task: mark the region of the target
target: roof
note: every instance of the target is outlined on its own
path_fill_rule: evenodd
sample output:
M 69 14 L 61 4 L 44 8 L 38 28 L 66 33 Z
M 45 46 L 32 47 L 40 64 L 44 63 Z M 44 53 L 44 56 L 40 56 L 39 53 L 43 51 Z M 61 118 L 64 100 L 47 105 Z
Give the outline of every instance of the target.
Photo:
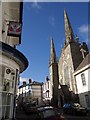
M 76 70 L 74 71 L 76 72 L 81 69 L 90 64 L 90 52 L 83 60 Z
M 44 83 L 40 82 L 34 81 L 30 83 L 29 83 L 24 86 L 25 85 L 21 85 L 20 84 L 19 89 L 27 86 L 36 85 L 40 85 L 40 86 Z
M 42 82 L 33 81 L 31 84 L 32 85 L 42 85 Z

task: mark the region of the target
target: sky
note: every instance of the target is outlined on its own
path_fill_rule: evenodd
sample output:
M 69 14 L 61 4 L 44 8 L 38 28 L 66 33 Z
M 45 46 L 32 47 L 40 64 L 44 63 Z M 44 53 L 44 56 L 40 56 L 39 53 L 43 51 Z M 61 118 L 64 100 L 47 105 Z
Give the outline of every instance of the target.
M 35 81 L 44 82 L 46 76 L 49 76 L 49 68 L 50 50 L 50 39 L 51 35 L 53 37 L 56 54 L 58 59 L 59 59 L 61 51 L 64 45 L 65 38 L 64 21 L 64 9 L 66 10 L 75 36 L 77 34 L 81 43 L 83 40 L 85 43 L 86 41 L 89 46 L 88 41 L 88 3 L 82 2 L 24 2 L 23 7 L 23 18 L 22 22 L 23 22 L 22 28 L 21 45 L 16 48 L 23 53 L 28 60 L 29 61 L 29 65 L 27 69 L 20 75 L 20 84 L 22 84 L 23 80 L 27 80 L 26 81 L 30 78 Z

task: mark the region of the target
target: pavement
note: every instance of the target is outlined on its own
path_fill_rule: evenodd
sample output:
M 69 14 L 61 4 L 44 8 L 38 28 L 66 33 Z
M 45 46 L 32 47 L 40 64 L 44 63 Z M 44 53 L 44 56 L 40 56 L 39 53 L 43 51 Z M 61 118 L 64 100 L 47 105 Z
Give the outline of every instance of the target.
M 35 114 L 26 114 L 21 108 L 20 110 L 16 110 L 16 119 L 14 120 L 35 120 Z M 57 108 L 59 113 L 63 114 L 63 109 L 59 108 Z M 86 117 L 88 117 L 89 119 L 90 115 L 90 109 L 88 109 L 88 113 Z M 64 114 L 64 117 L 65 115 L 68 119 L 68 116 L 70 120 L 70 117 L 73 117 L 70 115 Z M 77 116 L 74 116 L 75 119 Z
M 25 111 L 24 112 L 21 108 L 20 110 L 16 110 L 16 115 L 15 120 L 35 120 L 35 113 L 31 114 L 26 114 Z

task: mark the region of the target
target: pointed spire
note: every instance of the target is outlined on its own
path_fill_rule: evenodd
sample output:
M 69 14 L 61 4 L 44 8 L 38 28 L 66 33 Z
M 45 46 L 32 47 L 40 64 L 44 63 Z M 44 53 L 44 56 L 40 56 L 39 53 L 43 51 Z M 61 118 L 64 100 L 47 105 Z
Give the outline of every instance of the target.
M 50 64 L 57 62 L 56 61 L 56 54 L 54 46 L 53 38 L 51 36 L 51 42 L 50 55 Z
M 64 10 L 64 16 L 65 28 L 66 41 L 66 45 L 67 44 L 71 42 L 74 41 L 74 36 L 72 28 L 70 24 L 70 23 L 66 10 Z

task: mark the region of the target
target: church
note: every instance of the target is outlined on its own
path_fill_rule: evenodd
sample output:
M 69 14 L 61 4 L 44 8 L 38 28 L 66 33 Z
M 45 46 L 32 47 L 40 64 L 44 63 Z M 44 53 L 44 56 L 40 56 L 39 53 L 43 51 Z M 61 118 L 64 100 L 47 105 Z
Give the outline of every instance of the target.
M 51 101 L 54 106 L 58 106 L 62 107 L 64 103 L 69 102 L 79 102 L 79 100 L 78 96 L 76 80 L 73 74 L 74 72 L 78 67 L 83 60 L 89 53 L 89 51 L 86 43 L 85 42 L 79 43 L 79 38 L 76 36 L 74 36 L 73 30 L 71 26 L 69 18 L 67 13 L 65 9 L 64 12 L 64 16 L 65 32 L 65 36 L 64 47 L 62 49 L 59 60 L 57 60 L 56 53 L 54 45 L 54 41 L 52 37 L 51 39 L 50 56 L 49 66 L 50 78 L 47 82 L 49 81 L 50 85 L 50 89 L 48 91 L 49 96 L 48 94 L 49 101 L 51 98 Z

